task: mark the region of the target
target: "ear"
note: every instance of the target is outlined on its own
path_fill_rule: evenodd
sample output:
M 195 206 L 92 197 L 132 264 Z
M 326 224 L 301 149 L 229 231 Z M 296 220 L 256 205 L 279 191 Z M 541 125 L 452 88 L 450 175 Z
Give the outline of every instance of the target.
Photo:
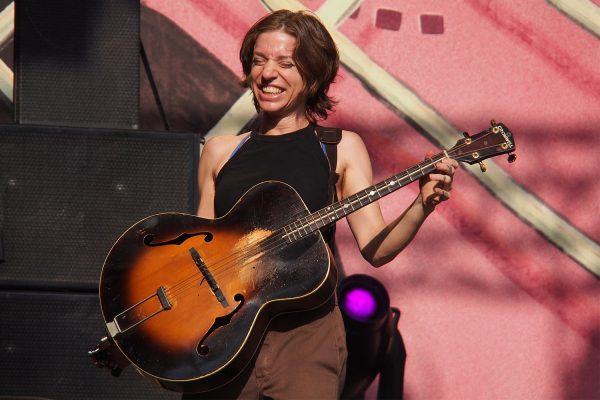
M 239 81 L 239 85 L 244 88 L 250 88 L 251 85 L 250 84 L 251 78 L 249 74 L 244 76 L 243 76 L 241 80 Z

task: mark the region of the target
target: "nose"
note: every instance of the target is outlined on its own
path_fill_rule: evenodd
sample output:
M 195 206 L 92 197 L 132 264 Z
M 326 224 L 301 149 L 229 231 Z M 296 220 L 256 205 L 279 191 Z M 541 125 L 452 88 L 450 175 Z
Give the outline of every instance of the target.
M 276 78 L 277 74 L 277 67 L 276 63 L 272 60 L 268 60 L 263 66 L 262 75 L 263 78 L 268 80 Z

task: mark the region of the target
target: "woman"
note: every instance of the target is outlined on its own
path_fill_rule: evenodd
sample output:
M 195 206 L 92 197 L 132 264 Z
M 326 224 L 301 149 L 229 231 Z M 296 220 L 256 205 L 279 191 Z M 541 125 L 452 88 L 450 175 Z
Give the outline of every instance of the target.
M 271 180 L 284 181 L 296 189 L 312 212 L 327 205 L 330 199 L 327 193 L 329 166 L 315 133 L 316 121 L 325 118 L 335 103 L 326 93 L 337 73 L 339 61 L 336 47 L 328 32 L 315 16 L 309 13 L 280 10 L 258 21 L 245 36 L 240 53 L 244 76 L 243 84 L 251 89 L 258 114 L 257 130 L 238 136 L 220 136 L 208 141 L 201 156 L 199 174 L 200 198 L 198 215 L 207 219 L 223 216 L 249 188 L 262 181 Z M 316 310 L 278 317 L 271 322 L 261 348 L 252 364 L 232 383 L 218 390 L 204 394 L 202 398 L 309 398 L 330 399 L 339 398 L 344 384 L 346 352 L 344 330 L 340 312 L 333 299 Z M 373 203 L 348 216 L 348 223 L 364 258 L 374 266 L 378 267 L 392 260 L 413 238 L 421 225 L 437 204 L 450 198 L 452 177 L 458 165 L 455 160 L 445 160 L 437 164 L 437 171 L 421 180 L 419 196 L 402 214 L 389 224 L 385 222 L 378 204 Z M 338 197 L 342 199 L 372 185 L 371 163 L 363 141 L 356 133 L 344 130 L 338 146 L 336 171 L 339 176 L 336 186 Z

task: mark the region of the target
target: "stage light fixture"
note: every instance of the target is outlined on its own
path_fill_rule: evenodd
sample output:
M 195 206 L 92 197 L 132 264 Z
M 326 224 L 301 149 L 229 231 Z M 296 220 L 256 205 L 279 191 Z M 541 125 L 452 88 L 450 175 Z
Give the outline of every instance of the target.
M 367 275 L 357 274 L 346 277 L 338 287 L 338 296 L 340 309 L 343 315 L 347 338 L 348 356 L 346 382 L 342 396 L 345 399 L 359 399 L 364 397 L 364 393 L 379 373 L 378 398 L 395 399 L 402 399 L 404 367 L 406 358 L 406 354 L 403 342 L 397 327 L 400 313 L 397 308 L 391 308 L 388 293 L 384 286 L 374 278 Z

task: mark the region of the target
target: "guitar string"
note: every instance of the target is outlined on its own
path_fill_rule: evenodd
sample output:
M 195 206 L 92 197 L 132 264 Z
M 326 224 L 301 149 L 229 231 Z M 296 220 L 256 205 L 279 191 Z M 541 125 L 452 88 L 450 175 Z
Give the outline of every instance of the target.
M 239 266 L 239 261 L 248 258 L 254 257 L 262 252 L 264 254 L 279 250 L 282 245 L 287 247 L 287 242 L 278 235 L 273 234 L 266 238 L 262 238 L 247 244 L 239 250 L 230 254 L 224 258 L 216 261 L 212 266 L 213 274 L 213 278 L 221 277 L 233 267 Z M 194 288 L 198 279 L 195 279 L 201 274 L 201 280 L 205 278 L 200 272 L 196 272 L 179 282 L 168 290 L 168 294 L 173 296 L 188 288 L 186 284 L 189 279 Z M 437 163 L 448 157 L 452 158 L 449 153 L 454 153 L 464 146 L 458 146 L 445 153 L 449 156 L 445 156 L 433 162 L 434 158 L 431 157 L 432 163 Z M 465 146 L 470 146 L 473 143 L 482 140 L 485 135 L 475 140 Z M 315 214 L 310 214 L 300 219 L 311 220 L 310 216 Z M 480 150 L 496 147 L 498 145 L 496 145 L 480 148 Z M 302 210 L 297 215 L 305 214 L 307 210 Z M 442 152 L 435 156 L 441 156 L 445 152 Z M 314 213 L 319 213 L 322 209 Z M 275 232 L 281 231 L 281 229 Z
M 224 258 L 216 260 L 211 266 L 211 273 L 214 278 L 222 277 L 231 266 L 239 265 L 239 261 L 245 258 L 250 258 L 254 256 L 260 252 L 260 246 L 264 244 L 268 245 L 269 240 L 275 240 L 276 238 L 277 231 L 282 230 L 282 227 L 278 230 L 273 232 L 266 238 L 259 238 L 251 240 L 242 247 L 232 252 Z M 176 284 L 172 286 L 167 290 L 167 294 L 173 294 L 174 292 L 178 292 L 182 285 L 189 283 L 196 285 L 197 281 L 194 279 L 201 274 L 201 281 L 205 276 L 194 267 L 194 272 L 186 277 Z M 292 220 L 306 214 L 308 210 L 299 210 L 290 216 Z M 253 250 L 256 254 L 252 254 Z
M 234 257 L 233 255 L 228 256 L 229 260 L 221 259 L 223 260 L 217 260 L 213 266 L 214 277 L 222 277 L 225 273 L 229 273 L 230 267 L 239 267 L 239 260 L 250 257 L 254 257 L 262 251 L 265 255 L 280 248 L 279 239 L 279 235 L 272 235 L 269 237 L 264 239 L 264 244 L 260 240 L 250 246 L 248 245 L 237 252 L 238 257 Z M 193 286 L 198 282 L 194 279 L 198 276 L 198 272 L 189 277 Z M 171 287 L 170 294 L 174 295 L 181 291 L 179 290 L 174 290 L 176 287 Z M 275 239 L 274 246 L 267 247 L 268 241 L 273 238 L 274 241 Z M 311 219 L 309 215 L 299 220 L 300 222 L 304 219 L 307 221 Z M 447 157 L 443 157 L 438 160 L 431 162 L 436 163 Z M 280 243 L 285 246 L 288 244 L 284 241 Z M 185 277 L 183 281 L 188 281 Z M 181 289 L 187 289 L 185 286 Z M 488 146 L 490 148 L 496 146 Z M 179 284 L 174 285 L 179 287 Z M 304 213 L 300 213 L 299 215 Z
M 214 278 L 222 278 L 224 274 L 229 273 L 232 267 L 239 267 L 240 260 L 246 259 L 254 257 L 262 252 L 265 255 L 278 250 L 288 245 L 286 241 L 281 239 L 279 235 L 272 234 L 269 237 L 257 240 L 255 243 L 249 243 L 238 251 L 231 254 L 223 259 L 215 261 L 212 267 Z M 194 274 L 184 279 L 171 288 L 167 293 L 173 296 L 190 288 L 185 281 L 190 281 L 192 287 L 195 287 L 198 280 L 196 279 L 201 273 L 196 271 Z M 445 156 L 435 161 L 431 159 L 433 163 L 438 163 L 447 157 Z M 310 220 L 310 214 L 295 222 L 299 222 L 303 219 Z M 496 145 L 481 148 L 480 150 L 496 147 Z M 461 147 L 457 147 L 449 152 L 453 153 Z M 298 215 L 305 214 L 306 210 L 302 210 Z M 205 278 L 202 274 L 200 281 Z M 447 152 L 449 158 L 451 153 Z M 444 154 L 443 152 L 435 156 Z M 301 226 L 298 231 L 302 228 L 302 223 Z M 320 210 L 315 213 L 319 213 Z
M 251 244 L 249 243 L 238 251 L 231 254 L 224 259 L 218 260 L 211 266 L 214 278 L 222 277 L 225 273 L 229 273 L 229 267 L 239 267 L 240 261 L 246 258 L 251 258 L 262 252 L 266 254 L 274 250 L 281 249 L 279 241 L 281 234 L 275 233 L 268 237 Z M 302 235 L 301 231 L 302 229 L 306 236 L 307 225 L 309 230 L 311 224 L 316 224 L 314 215 L 319 215 L 323 214 L 327 216 L 335 215 L 339 219 L 337 216 L 338 211 L 344 212 L 343 207 L 333 207 L 333 211 L 326 211 L 331 205 L 312 214 L 305 210 L 301 210 L 289 220 L 297 219 L 294 224 L 300 225 L 291 232 L 298 232 L 293 235 Z M 179 283 L 171 287 L 167 293 L 173 295 L 181 291 L 180 289 L 187 289 L 187 286 L 182 288 L 181 283 L 188 283 L 188 279 L 184 278 L 184 282 Z M 197 281 L 195 280 L 199 275 L 196 270 L 195 273 L 189 277 L 191 285 L 195 286 Z M 364 190 L 365 194 L 358 196 L 354 203 L 359 199 L 369 198 L 368 193 Z M 397 175 L 404 174 L 404 178 L 411 175 L 407 172 L 402 172 Z M 431 162 L 436 163 L 446 157 Z M 323 215 L 317 219 L 324 219 Z M 354 196 L 363 192 L 358 192 Z M 302 218 L 297 218 L 302 214 Z M 284 226 L 293 225 L 291 223 Z M 272 239 L 271 243 L 268 242 Z M 269 245 L 274 244 L 274 246 Z

